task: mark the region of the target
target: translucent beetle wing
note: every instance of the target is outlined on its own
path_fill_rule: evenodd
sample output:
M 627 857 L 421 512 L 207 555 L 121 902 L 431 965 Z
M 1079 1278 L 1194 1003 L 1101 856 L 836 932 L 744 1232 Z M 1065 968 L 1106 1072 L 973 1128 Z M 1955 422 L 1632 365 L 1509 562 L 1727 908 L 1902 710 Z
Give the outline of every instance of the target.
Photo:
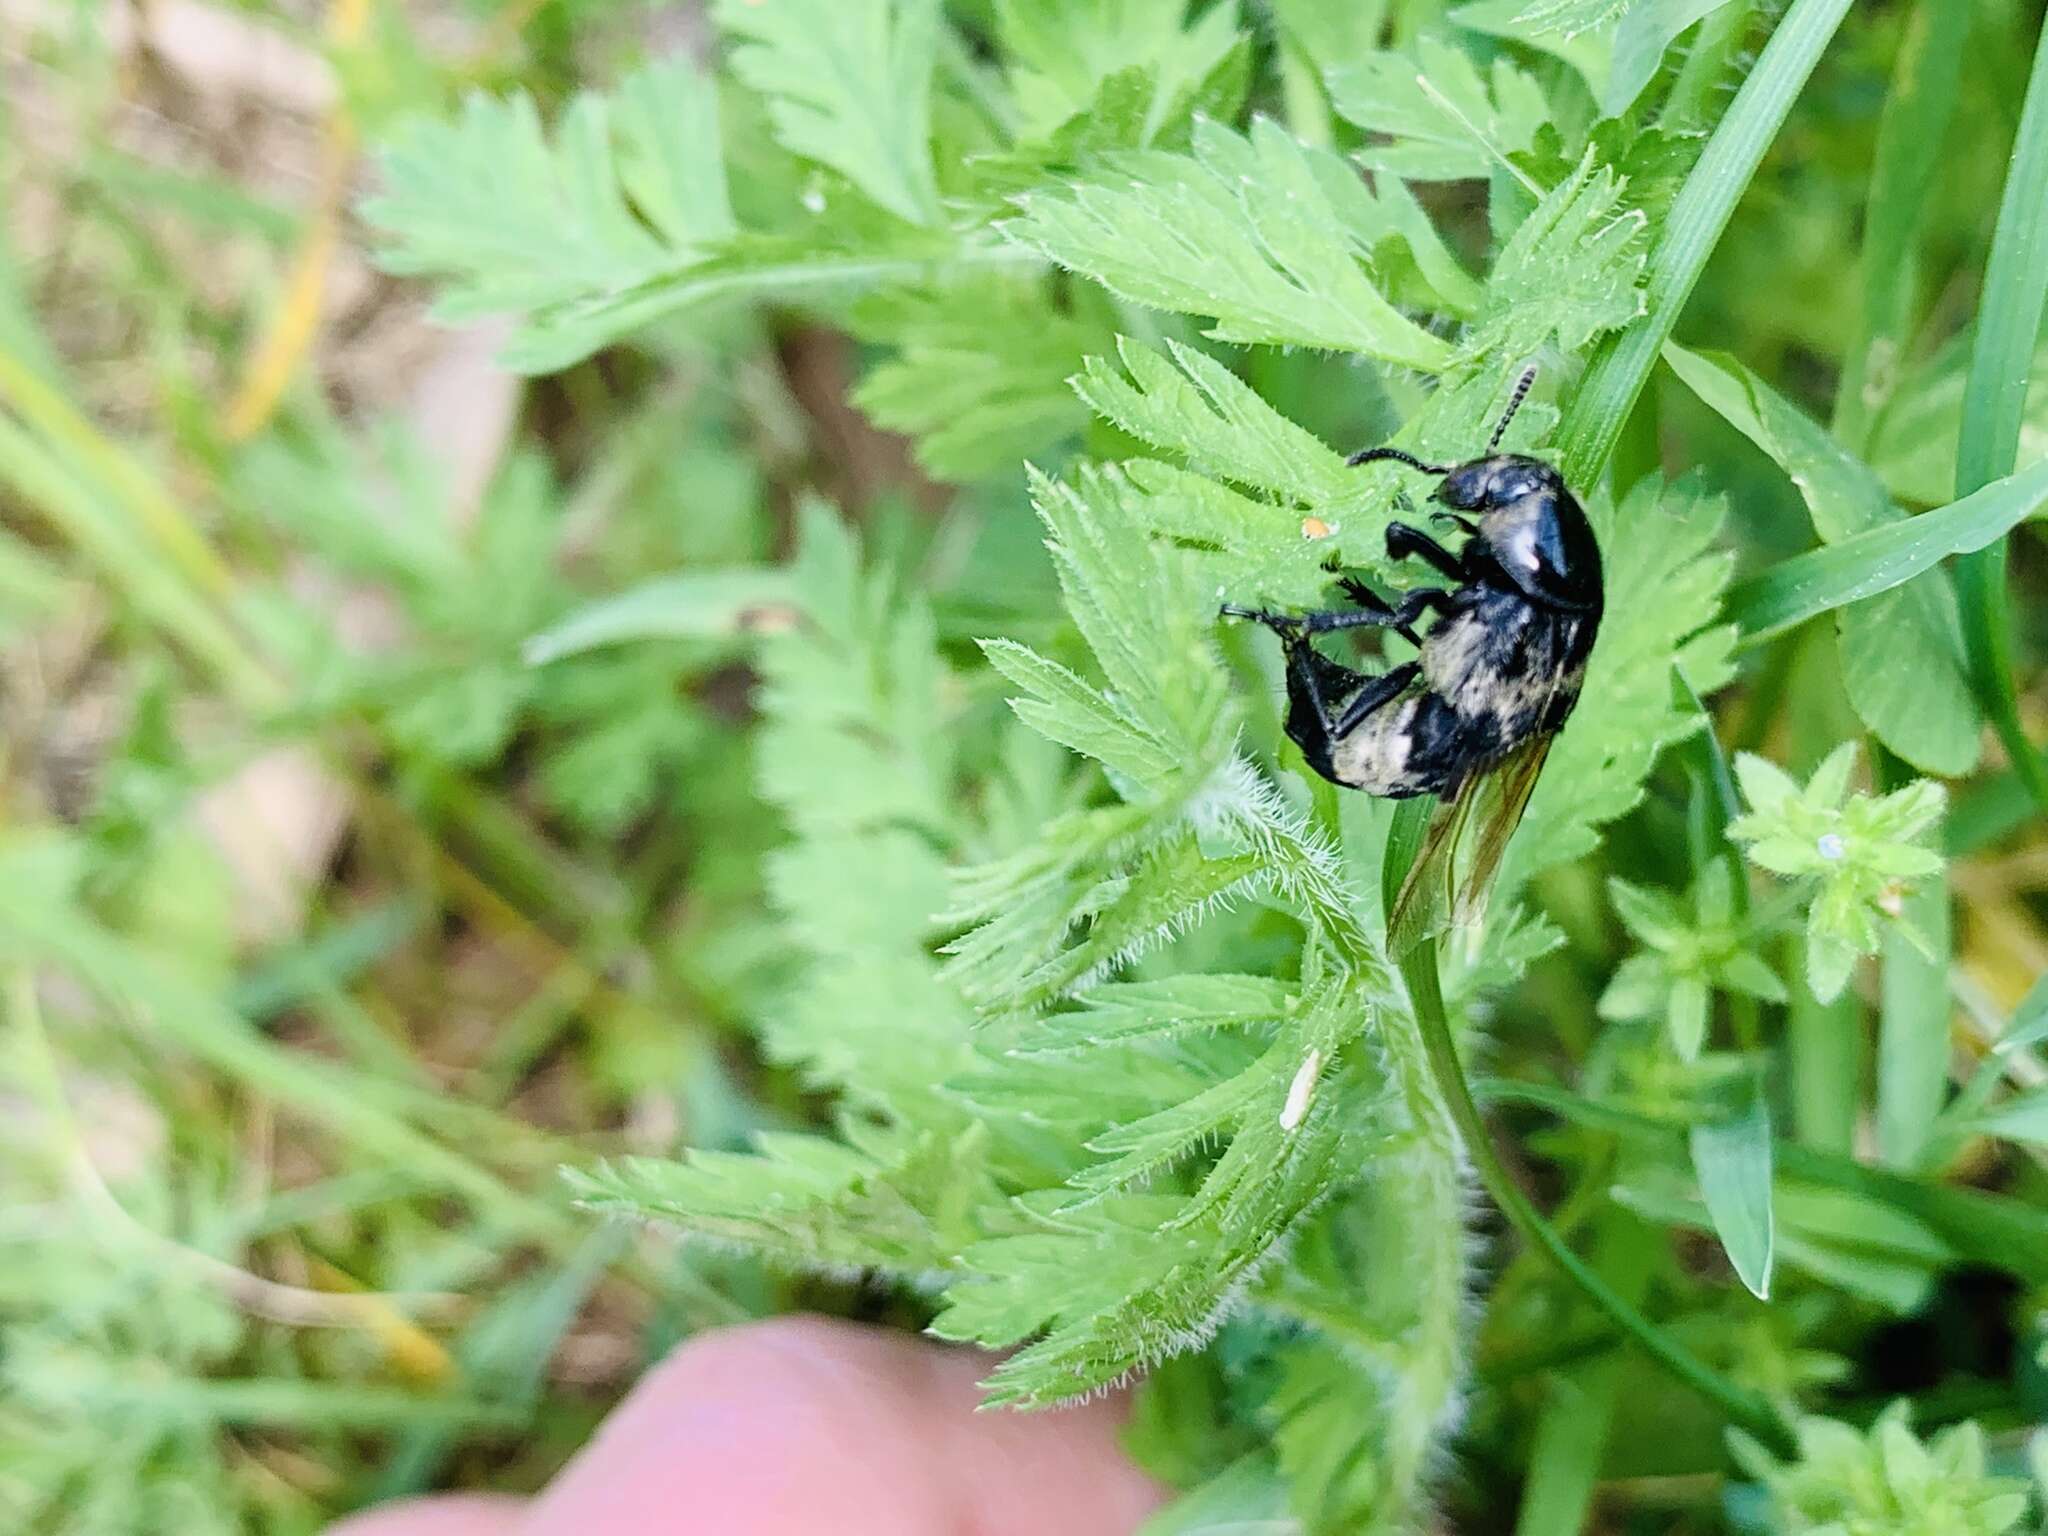
M 1397 897 L 1388 921 L 1389 951 L 1397 958 L 1450 926 L 1474 926 L 1483 918 L 1486 901 L 1510 840 L 1525 811 L 1554 737 L 1549 733 L 1524 743 L 1486 774 L 1465 784 L 1456 799 L 1438 810 Z

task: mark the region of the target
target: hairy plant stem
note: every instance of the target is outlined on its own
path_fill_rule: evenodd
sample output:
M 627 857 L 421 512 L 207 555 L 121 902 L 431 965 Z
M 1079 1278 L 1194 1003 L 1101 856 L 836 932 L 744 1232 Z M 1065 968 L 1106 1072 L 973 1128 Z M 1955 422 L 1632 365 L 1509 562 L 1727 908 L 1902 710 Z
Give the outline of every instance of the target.
M 1378 1175 L 1390 1198 L 1400 1251 L 1412 1255 L 1419 1320 L 1393 1342 L 1398 1360 L 1388 1391 L 1387 1465 L 1391 1496 L 1401 1503 L 1420 1502 L 1430 1461 L 1456 1409 L 1467 1370 L 1465 1310 L 1471 1287 L 1465 1175 L 1458 1152 L 1459 1132 L 1431 1068 L 1428 1040 L 1396 1010 L 1379 1010 L 1378 1019 L 1388 1067 L 1412 1127 L 1413 1139 Z M 1391 986 L 1382 952 L 1367 933 L 1316 847 L 1342 848 L 1334 791 L 1305 825 L 1321 836 L 1309 835 L 1255 797 L 1240 797 L 1236 814 L 1265 859 L 1288 872 L 1288 884 L 1328 944 L 1355 974 Z
M 1571 1250 L 1522 1191 L 1499 1160 L 1459 1063 L 1442 999 L 1434 939 L 1425 939 L 1399 956 L 1397 962 L 1408 985 L 1416 1022 L 1438 1090 L 1479 1178 L 1502 1212 L 1530 1242 L 1542 1250 L 1621 1330 L 1673 1376 L 1711 1402 L 1732 1421 L 1780 1452 L 1791 1453 L 1795 1440 L 1787 1421 L 1766 1398 L 1735 1385 L 1682 1347 L 1625 1300 Z

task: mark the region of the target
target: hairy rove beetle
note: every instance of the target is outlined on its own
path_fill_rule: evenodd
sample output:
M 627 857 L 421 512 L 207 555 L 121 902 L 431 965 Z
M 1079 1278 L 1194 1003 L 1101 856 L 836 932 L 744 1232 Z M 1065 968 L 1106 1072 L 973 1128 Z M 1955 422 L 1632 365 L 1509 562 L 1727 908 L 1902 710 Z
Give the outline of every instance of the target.
M 1347 461 L 1354 466 L 1389 459 L 1440 479 L 1432 521 L 1457 526 L 1468 537 L 1456 554 L 1418 527 L 1396 521 L 1386 528 L 1388 558 L 1420 557 L 1455 585 L 1412 590 L 1395 606 L 1351 577 L 1338 582 L 1354 607 L 1294 614 L 1225 605 L 1223 615 L 1255 620 L 1278 633 L 1287 653 L 1289 704 L 1285 730 L 1319 774 L 1339 785 L 1392 799 L 1432 794 L 1454 801 L 1464 784 L 1559 730 L 1577 702 L 1603 609 L 1601 554 L 1583 510 L 1554 466 L 1536 458 L 1497 450 L 1535 379 L 1533 367 L 1522 375 L 1483 456 L 1458 466 L 1433 465 L 1391 446 L 1364 450 Z M 1417 658 L 1375 677 L 1342 666 L 1313 649 L 1312 635 L 1371 626 L 1391 630 L 1418 646 Z M 1426 613 L 1437 619 L 1424 635 L 1414 628 Z M 1543 755 L 1536 752 L 1527 772 L 1531 783 Z

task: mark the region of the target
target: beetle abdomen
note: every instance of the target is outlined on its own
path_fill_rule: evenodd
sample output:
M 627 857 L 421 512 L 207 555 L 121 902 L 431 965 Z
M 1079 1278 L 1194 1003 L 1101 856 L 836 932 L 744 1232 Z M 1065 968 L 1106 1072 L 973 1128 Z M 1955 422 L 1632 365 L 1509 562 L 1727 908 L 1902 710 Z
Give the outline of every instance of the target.
M 1481 586 L 1472 588 L 1423 640 L 1418 687 L 1375 713 L 1333 745 L 1329 775 L 1342 784 L 1389 798 L 1455 793 L 1464 780 L 1492 766 L 1529 739 L 1561 727 L 1578 698 L 1598 616 L 1538 608 L 1517 593 Z
M 1480 586 L 1425 638 L 1420 658 L 1424 683 L 1460 717 L 1475 723 L 1488 722 L 1506 752 L 1530 736 L 1559 726 L 1578 695 L 1598 616 L 1532 606 L 1521 594 Z

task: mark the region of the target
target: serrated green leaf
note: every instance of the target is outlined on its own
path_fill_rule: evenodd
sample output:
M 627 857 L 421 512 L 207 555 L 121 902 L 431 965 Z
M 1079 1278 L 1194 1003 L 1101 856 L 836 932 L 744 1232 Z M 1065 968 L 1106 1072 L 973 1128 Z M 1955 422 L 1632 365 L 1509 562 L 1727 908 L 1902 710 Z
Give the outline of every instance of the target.
M 1206 1143 L 1235 1132 L 1247 1108 L 1269 1089 L 1276 1070 L 1269 1060 L 1260 1064 L 1141 1120 L 1116 1127 L 1086 1144 L 1089 1151 L 1105 1155 L 1109 1159 L 1083 1170 L 1070 1181 L 1085 1200 L 1146 1181 Z
M 636 209 L 677 252 L 713 247 L 736 233 L 722 159 L 717 90 L 688 61 L 680 56 L 641 68 L 619 84 L 613 113 L 622 148 L 620 175 Z
M 1122 468 L 1136 493 L 1127 503 L 1132 516 L 1155 537 L 1182 550 L 1204 575 L 1204 585 L 1221 596 L 1281 606 L 1317 607 L 1329 599 L 1332 562 L 1350 563 L 1367 550 L 1384 559 L 1383 527 L 1387 516 L 1323 508 L 1324 515 L 1304 515 L 1305 509 L 1252 498 L 1198 473 L 1150 460 L 1130 460 Z
M 1087 418 L 1066 382 L 1091 348 L 1106 339 L 1101 328 L 1054 309 L 1042 287 L 990 278 L 878 295 L 857 307 L 852 321 L 858 335 L 894 346 L 895 354 L 868 371 L 851 397 L 879 426 L 914 437 L 919 464 L 940 478 L 966 480 L 1005 470 L 1075 434 Z
M 1404 366 L 1435 370 L 1450 360 L 1446 345 L 1400 313 L 1375 286 L 1365 264 L 1375 241 L 1395 232 L 1365 190 L 1331 153 L 1302 143 L 1262 117 L 1243 138 L 1214 123 L 1197 124 L 1190 154 L 1142 153 L 1109 157 L 1102 170 L 1059 193 L 1035 193 L 1019 200 L 1020 216 L 1002 226 L 1008 237 L 1140 304 L 1215 320 L 1209 334 L 1219 340 L 1350 350 Z
M 968 1146 L 977 1136 L 970 1130 L 957 1142 L 908 1134 L 870 1137 L 871 1151 L 819 1136 L 763 1135 L 755 1155 L 693 1151 L 685 1162 L 632 1157 L 565 1175 L 576 1197 L 592 1210 L 678 1224 L 692 1234 L 746 1246 L 790 1266 L 873 1269 L 921 1279 L 950 1267 L 965 1232 L 947 1231 L 935 1213 L 965 1211 L 981 1164 Z
M 1179 454 L 1203 473 L 1282 496 L 1300 505 L 1315 506 L 1356 496 L 1361 484 L 1359 474 L 1345 465 L 1343 457 L 1276 411 L 1220 362 L 1190 348 L 1169 342 L 1170 359 L 1124 336 L 1116 341 L 1121 371 L 1099 356 L 1089 358 L 1073 388 L 1099 414 L 1141 440 Z
M 1017 1046 L 1028 1052 L 1070 1051 L 1146 1037 L 1239 1028 L 1284 1018 L 1293 1008 L 1296 996 L 1281 982 L 1258 976 L 1196 974 L 1159 980 L 1113 983 L 1089 991 L 1080 998 L 1081 1009 L 1047 1018 Z
M 1216 69 L 1241 40 L 1235 3 L 1215 6 L 1188 24 L 1183 0 L 1001 0 L 997 9 L 1000 35 L 1011 56 L 1010 84 L 1017 97 L 1024 137 L 1045 136 L 1084 113 L 1095 118 L 1102 107 L 1101 88 L 1116 75 L 1134 72 L 1143 78 L 1142 107 L 1129 147 L 1147 145 L 1167 123 L 1179 101 Z
M 1494 267 L 1479 317 L 1461 345 L 1461 356 L 1474 361 L 1491 358 L 1513 367 L 1553 341 L 1565 351 L 1576 351 L 1601 334 L 1621 328 L 1644 312 L 1640 284 L 1646 256 L 1646 218 L 1622 202 L 1622 181 L 1611 170 L 1597 165 L 1589 152 L 1571 177 L 1549 192 L 1510 237 Z
M 1178 757 L 1181 773 L 1199 774 L 1213 767 L 1222 754 L 1221 721 L 1226 687 L 1206 641 L 1212 602 L 1196 595 L 1185 566 L 1150 544 L 1128 507 L 1133 494 L 1127 481 L 1111 470 L 1086 467 L 1072 486 L 1032 473 L 1032 498 L 1051 535 L 1051 554 L 1072 616 L 1107 678 L 1110 699 Z
M 1121 716 L 1111 702 L 1069 670 L 1012 641 L 994 640 L 983 643 L 984 653 L 995 668 L 1033 697 L 1010 700 L 1020 719 L 1040 733 L 1139 782 L 1153 782 L 1170 776 L 1178 765 L 1170 748 L 1147 730 Z
M 382 234 L 377 256 L 389 271 L 440 277 L 439 313 L 455 321 L 504 312 L 525 316 L 508 349 L 509 362 L 538 369 L 570 362 L 623 333 L 633 321 L 609 307 L 615 295 L 641 290 L 692 264 L 731 236 L 712 86 L 687 66 L 655 65 L 623 82 L 616 99 L 585 93 L 572 101 L 549 139 L 529 98 L 470 96 L 453 122 L 414 121 L 386 145 L 380 157 L 382 187 L 360 210 Z
M 1484 178 L 1509 165 L 1511 156 L 1531 149 L 1538 129 L 1550 116 L 1549 106 L 1536 82 L 1505 56 L 1496 59 L 1486 75 L 1466 53 L 1426 37 L 1413 55 L 1382 52 L 1330 73 L 1329 84 L 1335 108 L 1357 126 L 1387 139 L 1360 152 L 1360 159 L 1370 168 L 1414 181 Z
M 721 30 L 735 41 L 730 67 L 766 100 L 778 137 L 793 153 L 839 172 L 879 206 L 912 223 L 935 226 L 943 222 L 929 143 L 931 79 L 943 21 L 938 0 L 777 0 L 773 5 L 747 0 L 719 0 L 712 11 Z

